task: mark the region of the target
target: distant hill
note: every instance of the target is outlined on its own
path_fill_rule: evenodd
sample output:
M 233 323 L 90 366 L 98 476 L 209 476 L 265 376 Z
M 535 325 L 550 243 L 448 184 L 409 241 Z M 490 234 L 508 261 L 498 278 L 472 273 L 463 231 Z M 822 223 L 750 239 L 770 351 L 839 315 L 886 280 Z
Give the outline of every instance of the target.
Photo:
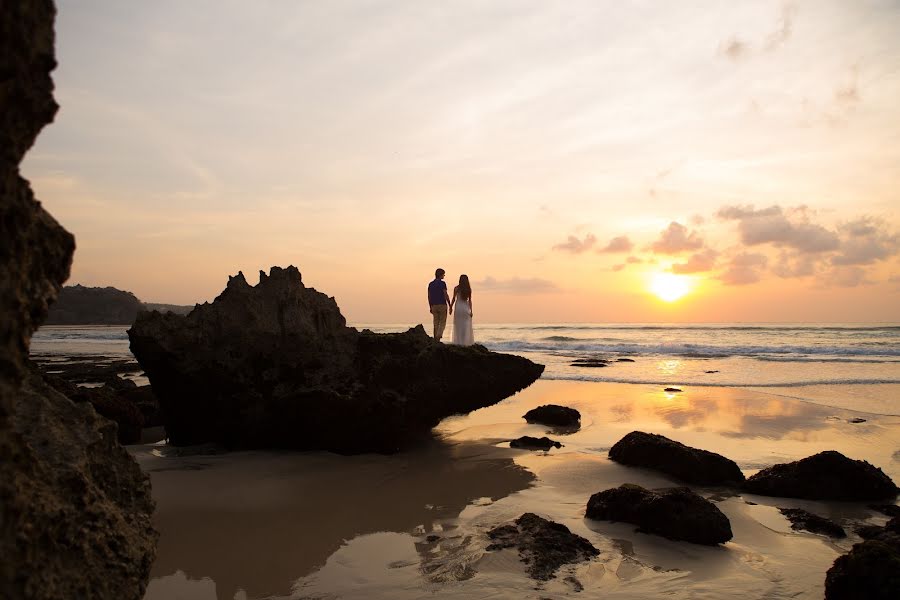
M 46 325 L 131 325 L 139 311 L 146 310 L 170 311 L 180 314 L 187 314 L 194 306 L 144 303 L 131 293 L 111 287 L 88 287 L 77 285 L 63 287 L 57 300 L 50 308 Z

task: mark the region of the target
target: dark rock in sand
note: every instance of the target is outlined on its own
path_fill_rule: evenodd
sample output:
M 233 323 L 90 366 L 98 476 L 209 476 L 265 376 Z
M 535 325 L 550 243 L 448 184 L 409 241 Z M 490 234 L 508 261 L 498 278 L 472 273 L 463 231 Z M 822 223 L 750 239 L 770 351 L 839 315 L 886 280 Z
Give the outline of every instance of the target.
M 869 508 L 890 517 L 896 517 L 900 516 L 900 506 L 893 504 L 870 504 Z
M 662 391 L 669 392 L 682 392 L 683 390 L 678 388 L 672 387 L 667 387 Z
M 81 598 L 135 600 L 142 599 L 154 553 L 155 535 L 149 522 L 153 507 L 148 481 L 132 458 L 115 442 L 114 425 L 85 404 L 76 404 L 44 384 L 28 364 L 28 348 L 33 331 L 45 320 L 48 309 L 69 273 L 75 241 L 35 200 L 29 183 L 19 175 L 19 163 L 43 126 L 52 120 L 58 108 L 52 96 L 53 84 L 49 73 L 55 68 L 53 23 L 56 10 L 50 0 L 19 0 L 4 3 L 0 15 L 0 598 L 23 599 Z
M 818 533 L 830 536 L 836 538 L 842 538 L 846 537 L 846 533 L 841 526 L 828 519 L 814 514 L 802 509 L 794 508 L 779 508 L 779 510 L 791 523 L 792 529 L 799 530 L 805 530 L 814 533 Z
M 706 374 L 710 374 L 719 373 L 719 371 L 717 370 L 709 370 L 705 371 Z
M 884 526 L 872 525 L 861 525 L 855 528 L 855 533 L 864 540 L 878 538 L 885 530 Z
M 587 504 L 586 517 L 591 519 L 634 523 L 640 532 L 655 534 L 671 539 L 713 546 L 725 542 L 733 538 L 729 520 L 715 505 L 687 488 L 675 488 L 651 491 L 637 485 L 624 484 L 619 487 L 606 490 L 592 495 Z
M 230 278 L 226 289 L 212 304 L 199 305 L 188 315 L 140 313 L 129 333 L 132 351 L 147 374 L 162 409 L 170 442 L 181 446 L 216 441 L 229 447 L 319 449 L 348 453 L 372 451 L 391 452 L 425 435 L 445 417 L 492 405 L 527 386 L 539 377 L 544 367 L 520 357 L 490 352 L 482 346 L 462 347 L 436 343 L 421 326 L 396 334 L 376 334 L 347 327 L 334 299 L 303 285 L 298 269 L 273 267 L 269 275 L 261 272 L 259 285 L 250 286 L 242 274 Z
M 510 441 L 510 447 L 519 449 L 538 450 L 549 450 L 554 447 L 561 448 L 562 444 L 559 442 L 551 440 L 547 437 L 538 438 L 529 436 L 524 436 Z
M 744 486 L 745 491 L 761 495 L 823 500 L 841 500 L 858 501 L 886 499 L 896 497 L 898 489 L 891 479 L 880 469 L 864 461 L 851 459 L 835 451 L 826 451 L 795 462 L 775 465 L 761 471 L 747 479 Z
M 567 407 L 549 404 L 551 405 L 543 405 L 528 411 L 523 417 L 528 423 L 536 423 L 567 428 L 576 428 L 580 427 L 580 414 L 577 410 Z
M 138 312 L 147 309 L 142 302 L 130 292 L 110 287 L 87 287 L 80 285 L 63 287 L 58 298 L 49 311 L 46 325 L 72 325 L 85 324 L 108 325 L 131 325 Z
M 572 533 L 566 526 L 542 518 L 532 513 L 524 513 L 512 524 L 502 525 L 489 531 L 488 535 L 492 542 L 486 549 L 492 551 L 516 547 L 519 552 L 520 559 L 527 565 L 526 570 L 531 577 L 538 580 L 548 580 L 555 577 L 555 573 L 562 565 L 587 561 L 600 553 L 587 539 Z
M 690 447 L 660 435 L 635 431 L 628 434 L 616 443 L 609 451 L 609 458 L 624 465 L 643 467 L 660 471 L 689 483 L 701 485 L 718 485 L 737 484 L 744 481 L 744 476 L 736 463 L 721 455 L 704 450 Z
M 848 423 L 854 424 L 858 424 L 866 422 L 866 419 L 860 418 L 856 417 L 858 418 L 853 418 L 848 420 Z
M 825 589 L 825 600 L 894 600 L 900 596 L 900 540 L 900 536 L 890 541 L 883 541 L 879 539 L 871 539 L 855 545 L 848 554 L 838 557 L 826 574 Z

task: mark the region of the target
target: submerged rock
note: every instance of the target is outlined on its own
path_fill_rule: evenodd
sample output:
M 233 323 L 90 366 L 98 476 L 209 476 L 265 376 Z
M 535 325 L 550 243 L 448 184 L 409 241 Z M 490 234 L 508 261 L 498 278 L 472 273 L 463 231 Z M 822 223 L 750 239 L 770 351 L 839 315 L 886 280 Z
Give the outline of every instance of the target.
M 628 434 L 614 445 L 609 452 L 610 459 L 625 465 L 642 467 L 657 470 L 687 482 L 700 485 L 717 485 L 736 484 L 744 481 L 744 476 L 736 463 L 721 455 L 704 450 L 690 447 L 660 435 L 635 431 Z
M 846 533 L 842 527 L 830 520 L 802 509 L 794 508 L 779 508 L 779 510 L 791 523 L 792 529 L 799 530 L 805 530 L 814 533 L 818 533 L 830 536 L 836 538 L 842 538 L 846 537 Z
M 549 450 L 554 447 L 561 448 L 562 444 L 547 437 L 538 438 L 529 436 L 524 436 L 510 441 L 510 447 L 519 449 L 540 450 Z
M 565 526 L 542 518 L 532 513 L 524 513 L 512 524 L 503 525 L 488 531 L 488 537 L 493 541 L 486 549 L 492 551 L 514 547 L 518 549 L 520 559 L 527 565 L 526 570 L 531 577 L 538 580 L 548 580 L 555 577 L 555 573 L 562 565 L 586 561 L 598 555 L 599 551 L 586 539 L 573 533 Z
M 728 518 L 712 503 L 686 488 L 675 488 L 651 491 L 635 484 L 624 484 L 619 487 L 606 490 L 592 495 L 587 504 L 586 517 L 590 519 L 625 522 L 637 525 L 640 532 L 655 534 L 671 539 L 707 545 L 714 545 L 726 542 L 733 537 Z
M 77 404 L 45 385 L 28 363 L 28 348 L 33 331 L 46 319 L 48 309 L 69 274 L 75 239 L 50 216 L 35 199 L 29 184 L 19 173 L 19 164 L 41 129 L 52 120 L 57 110 L 50 73 L 54 68 L 54 4 L 49 0 L 20 0 L 4 3 L 0 15 L 0 260 L 0 598 L 20 600 L 75 598 L 137 600 L 143 597 L 154 553 L 155 535 L 149 521 L 153 507 L 148 481 L 132 458 L 116 442 L 113 423 L 97 415 L 88 404 Z
M 273 267 L 268 276 L 261 271 L 259 285 L 250 286 L 242 274 L 230 278 L 225 291 L 210 304 L 199 305 L 188 315 L 140 313 L 129 333 L 132 352 L 146 372 L 165 416 L 165 428 L 171 443 L 181 446 L 217 441 L 229 447 L 319 449 L 348 453 L 370 451 L 391 452 L 428 433 L 443 418 L 494 404 L 533 383 L 544 368 L 524 358 L 491 352 L 479 345 L 464 347 L 437 343 L 419 326 L 401 334 L 380 334 L 348 328 L 335 300 L 303 284 L 299 270 L 292 266 L 285 269 Z
M 865 461 L 851 459 L 836 451 L 825 451 L 792 463 L 778 464 L 763 470 L 747 479 L 743 489 L 749 492 L 762 495 L 821 500 L 845 500 L 856 501 L 889 499 L 898 495 L 898 488 L 882 470 Z
M 662 391 L 669 392 L 682 392 L 683 390 L 679 388 L 671 387 L 667 387 Z
M 523 417 L 528 423 L 536 423 L 553 426 L 568 428 L 576 428 L 580 427 L 580 412 L 572 408 L 552 404 L 548 405 L 543 405 L 528 411 Z

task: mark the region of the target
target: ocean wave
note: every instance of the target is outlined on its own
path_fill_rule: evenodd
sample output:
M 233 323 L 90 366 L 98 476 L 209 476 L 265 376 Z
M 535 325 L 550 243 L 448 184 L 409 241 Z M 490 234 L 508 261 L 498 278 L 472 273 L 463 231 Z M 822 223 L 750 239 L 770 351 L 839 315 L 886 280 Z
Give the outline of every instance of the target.
M 815 361 L 815 357 L 835 357 L 839 358 L 856 357 L 900 357 L 900 346 L 838 346 L 742 345 L 727 345 L 719 346 L 685 343 L 597 343 L 591 340 L 578 340 L 574 342 L 553 341 L 504 340 L 506 341 L 486 341 L 485 345 L 491 350 L 510 352 L 526 352 L 565 353 L 575 355 L 583 353 L 670 356 L 693 358 L 722 358 L 734 356 L 742 356 L 766 360 L 786 360 L 785 357 L 795 357 Z
M 567 330 L 582 331 L 666 331 L 670 332 L 687 331 L 693 332 L 702 331 L 747 331 L 756 332 L 760 331 L 783 332 L 889 332 L 893 335 L 900 333 L 900 325 L 796 325 L 733 325 L 699 324 L 692 325 L 680 324 L 667 325 L 663 324 L 555 324 L 553 325 L 486 325 L 489 329 L 515 331 L 527 330 L 544 331 L 563 331 Z
M 765 388 L 802 387 L 825 385 L 867 385 L 900 384 L 900 378 L 848 378 L 812 379 L 800 381 L 780 382 L 751 383 L 736 380 L 711 382 L 707 381 L 696 382 L 688 380 L 679 380 L 675 378 L 642 377 L 612 377 L 590 374 L 550 373 L 545 373 L 541 378 L 547 380 L 560 380 L 636 384 L 663 385 L 679 385 L 693 387 Z

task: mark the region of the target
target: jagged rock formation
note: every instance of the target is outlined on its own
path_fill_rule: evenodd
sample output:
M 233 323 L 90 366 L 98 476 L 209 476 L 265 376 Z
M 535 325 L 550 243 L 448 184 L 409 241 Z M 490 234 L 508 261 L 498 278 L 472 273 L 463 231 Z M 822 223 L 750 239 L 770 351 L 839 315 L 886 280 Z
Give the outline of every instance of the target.
M 46 321 L 47 325 L 70 325 L 85 324 L 108 325 L 131 325 L 138 312 L 146 309 L 145 305 L 132 293 L 111 287 L 88 287 L 76 285 L 63 287 L 57 300 L 51 307 Z
M 562 565 L 586 561 L 598 555 L 599 551 L 586 539 L 573 533 L 563 525 L 540 517 L 532 513 L 524 513 L 512 523 L 496 527 L 487 532 L 492 542 L 485 550 L 492 551 L 514 547 L 518 549 L 520 558 L 527 566 L 527 572 L 532 578 L 545 581 L 555 577 L 555 573 Z
M 814 533 L 818 533 L 837 538 L 842 538 L 846 537 L 846 533 L 842 527 L 833 521 L 799 508 L 779 508 L 779 510 L 791 523 L 792 530 L 805 530 Z
M 259 284 L 251 287 L 241 273 L 229 279 L 227 287 L 213 303 L 198 305 L 187 317 L 153 312 L 139 314 L 129 333 L 132 352 L 143 367 L 160 402 L 170 443 L 178 445 L 218 442 L 230 447 L 322 449 L 348 453 L 370 451 L 390 452 L 425 434 L 444 417 L 492 405 L 538 379 L 544 367 L 519 357 L 494 353 L 480 346 L 462 347 L 435 343 L 420 326 L 401 334 L 378 334 L 349 328 L 334 299 L 304 285 L 298 270 L 292 266 L 285 269 L 273 267 L 268 276 L 261 271 Z
M 690 447 L 660 435 L 635 431 L 628 434 L 616 443 L 609 451 L 609 458 L 622 464 L 658 470 L 686 482 L 701 485 L 722 485 L 742 483 L 745 477 L 735 462 L 721 455 L 708 451 Z
M 62 598 L 141 599 L 153 556 L 154 535 L 149 521 L 152 508 L 147 481 L 132 459 L 115 442 L 115 424 L 97 416 L 87 404 L 79 406 L 44 385 L 27 364 L 29 341 L 68 275 L 75 241 L 35 200 L 29 184 L 19 174 L 18 165 L 43 126 L 52 120 L 58 107 L 52 97 L 53 84 L 49 74 L 55 65 L 53 22 L 56 10 L 50 0 L 22 0 L 4 4 L 0 14 L 0 558 L 0 597 L 14 599 Z
M 826 451 L 791 463 L 779 464 L 767 468 L 748 478 L 744 486 L 745 491 L 762 495 L 821 500 L 882 500 L 897 497 L 898 489 L 892 480 L 880 469 L 865 461 L 851 459 L 836 451 Z
M 729 520 L 715 505 L 687 488 L 674 488 L 651 491 L 635 484 L 624 484 L 619 487 L 606 490 L 592 495 L 588 502 L 585 516 L 592 519 L 625 522 L 638 525 L 638 531 L 659 535 L 672 539 L 713 546 L 725 542 L 733 538 Z

